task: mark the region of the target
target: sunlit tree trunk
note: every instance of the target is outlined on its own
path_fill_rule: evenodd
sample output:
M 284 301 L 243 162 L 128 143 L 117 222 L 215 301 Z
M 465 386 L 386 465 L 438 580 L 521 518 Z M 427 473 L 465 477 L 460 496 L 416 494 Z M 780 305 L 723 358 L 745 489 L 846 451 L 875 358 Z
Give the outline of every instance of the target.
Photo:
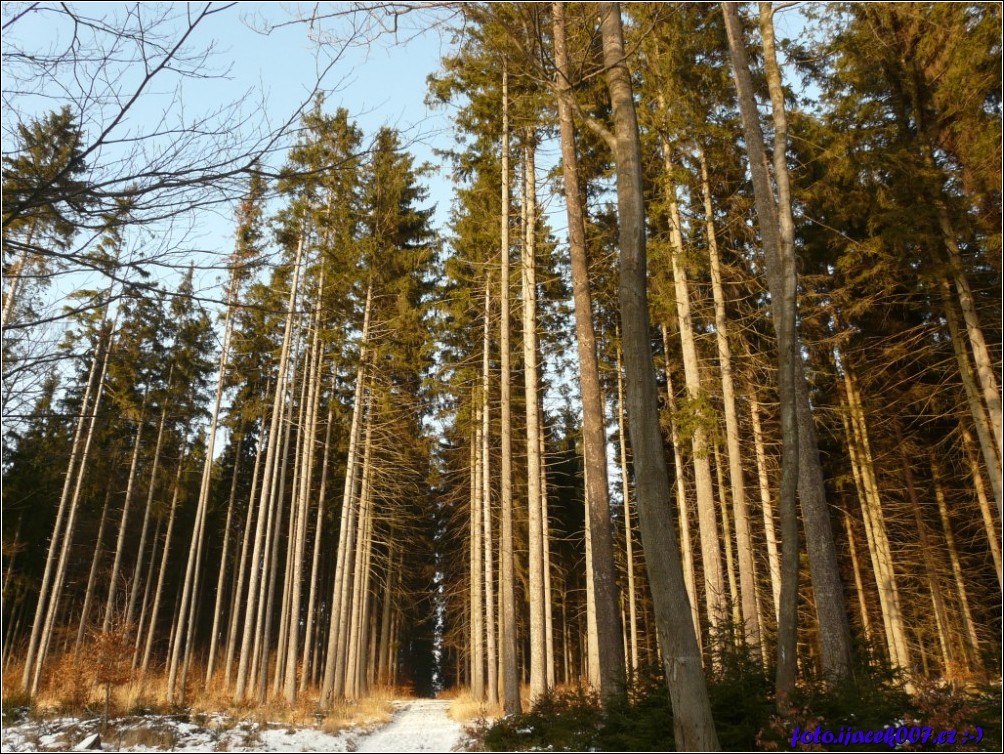
M 697 417 L 692 438 L 692 462 L 693 466 L 706 605 L 713 645 L 727 641 L 722 624 L 728 617 L 725 587 L 721 563 L 722 558 L 721 539 L 718 528 L 710 463 L 710 449 L 707 437 L 707 431 L 702 422 L 707 417 Z M 700 372 L 691 314 L 688 276 L 681 259 L 683 252 L 683 239 L 675 184 L 671 181 L 672 165 L 669 144 L 664 141 L 662 146 L 670 224 L 671 260 L 687 397 L 696 405 L 702 393 Z
M 674 466 L 676 470 L 675 481 L 675 490 L 678 518 L 683 575 L 691 611 L 694 630 L 699 647 L 703 645 L 702 626 L 700 616 L 700 605 L 696 585 L 696 573 L 692 543 L 690 506 L 686 492 L 686 481 L 678 427 L 676 422 L 677 410 L 676 396 L 668 358 L 665 369 L 667 406 L 669 411 L 670 442 L 673 450 Z M 669 339 L 667 326 L 662 322 L 661 329 L 664 353 L 669 354 Z
M 981 398 L 961 334 L 957 315 L 947 280 L 942 279 L 941 283 L 943 300 L 950 337 L 958 364 L 962 381 L 969 405 L 984 461 L 993 489 L 998 509 L 998 516 L 1004 519 L 1004 482 L 1002 478 L 1002 458 L 997 448 L 992 426 Z
M 287 314 L 273 399 L 272 414 L 266 451 L 264 474 L 261 488 L 249 579 L 248 594 L 235 690 L 235 696 L 241 700 L 247 696 L 252 644 L 255 631 L 256 608 L 259 602 L 258 593 L 262 577 L 261 563 L 267 552 L 263 551 L 266 520 L 273 491 L 283 408 L 285 402 L 288 365 L 294 319 L 294 310 L 300 275 L 300 265 L 304 242 L 302 233 L 299 239 L 287 305 Z
M 978 639 L 968 597 L 965 578 L 955 541 L 941 478 L 940 467 L 933 453 L 929 456 L 935 496 L 942 524 L 953 576 L 958 593 L 959 603 L 961 607 L 961 621 L 966 639 L 970 666 L 978 668 L 981 664 Z
M 137 419 L 137 426 L 130 463 L 114 557 L 111 570 L 108 579 L 108 589 L 101 631 L 106 632 L 111 629 L 115 616 L 115 599 L 117 592 L 117 582 L 122 563 L 129 517 L 139 464 L 139 458 L 142 445 L 142 437 L 144 426 L 144 417 L 148 391 L 148 387 L 144 392 Z
M 618 395 L 618 437 L 622 495 L 624 514 L 626 567 L 628 588 L 627 601 L 628 605 L 629 629 L 630 668 L 632 673 L 637 672 L 639 659 L 638 642 L 637 600 L 635 578 L 634 538 L 631 511 L 630 491 L 626 441 L 623 378 L 620 346 L 618 341 L 616 356 Z
M 700 165 L 705 227 L 709 256 L 713 298 L 715 309 L 715 327 L 726 429 L 726 439 L 728 455 L 730 489 L 735 522 L 741 598 L 741 622 L 746 641 L 756 652 L 761 653 L 761 642 L 755 569 L 748 508 L 746 499 L 740 440 L 740 427 L 736 403 L 730 342 L 731 325 L 726 315 L 725 298 L 713 211 L 707 158 L 702 147 L 698 149 Z
M 483 554 L 482 561 L 484 575 L 486 654 L 487 671 L 486 680 L 487 701 L 491 705 L 498 704 L 498 655 L 496 637 L 494 548 L 491 497 L 490 408 L 490 343 L 491 274 L 486 272 L 485 281 L 484 316 L 482 354 L 481 413 L 481 443 L 480 450 L 482 465 L 481 477 L 482 525 Z
M 151 607 L 147 634 L 140 669 L 140 680 L 144 678 L 147 672 L 156 630 L 167 569 L 181 487 L 182 470 L 185 464 L 185 458 L 179 459 L 173 487 L 169 518 L 163 547 L 152 608 Z
M 89 390 L 85 388 L 85 394 L 78 420 L 74 443 L 61 496 L 59 509 L 37 604 L 36 615 L 25 663 L 23 685 L 32 696 L 37 692 L 44 663 L 52 637 L 66 575 L 66 570 L 75 530 L 81 491 L 88 465 L 94 433 L 102 400 L 109 358 L 114 345 L 113 340 L 117 319 L 113 318 L 111 325 L 106 331 L 107 318 L 103 317 L 99 346 L 95 353 L 88 384 L 90 389 L 95 367 L 100 359 L 101 367 L 93 391 L 94 397 L 90 405 L 87 399 Z M 59 554 L 51 584 L 47 586 L 46 577 L 55 558 L 57 543 Z M 61 540 L 58 534 L 60 526 L 60 512 L 65 512 L 66 521 Z M 86 433 L 80 432 L 88 418 Z M 74 462 L 79 453 L 79 464 Z
M 511 392 L 510 271 L 510 167 L 509 162 L 510 138 L 507 66 L 503 62 L 502 75 L 502 135 L 501 158 L 502 164 L 500 238 L 501 273 L 500 278 L 500 414 L 501 436 L 500 463 L 501 520 L 500 557 L 500 584 L 501 612 L 499 629 L 500 637 L 500 681 L 502 688 L 503 706 L 506 714 L 519 714 L 521 710 L 517 653 L 513 524 Z
M 997 575 L 999 584 L 1004 591 L 1004 578 L 1002 578 L 1002 556 L 998 533 L 999 528 L 994 520 L 986 493 L 982 475 L 975 453 L 973 438 L 967 427 L 961 423 L 960 430 L 962 435 L 965 456 L 978 501 Z
M 610 513 L 603 403 L 601 391 L 588 268 L 582 192 L 579 181 L 574 122 L 570 98 L 571 80 L 565 36 L 565 3 L 552 2 L 557 96 L 561 142 L 563 175 L 575 311 L 576 336 L 583 418 L 583 443 L 584 465 L 589 469 L 586 479 L 586 501 L 591 547 L 591 570 L 596 616 L 596 637 L 599 665 L 597 677 L 590 679 L 605 699 L 617 698 L 624 690 L 624 664 Z
M 524 238 L 521 262 L 521 272 L 524 378 L 526 410 L 527 488 L 529 535 L 530 677 L 530 699 L 535 700 L 547 691 L 543 537 L 543 525 L 540 506 L 542 461 L 539 448 L 540 416 L 538 389 L 536 293 L 536 224 L 537 220 L 535 158 L 536 135 L 531 129 L 526 131 L 523 149 L 524 171 L 523 206 Z
M 773 599 L 775 618 L 777 618 L 780 602 L 780 559 L 777 543 L 773 509 L 760 414 L 760 406 L 754 392 L 749 397 L 759 484 L 767 550 L 769 570 Z

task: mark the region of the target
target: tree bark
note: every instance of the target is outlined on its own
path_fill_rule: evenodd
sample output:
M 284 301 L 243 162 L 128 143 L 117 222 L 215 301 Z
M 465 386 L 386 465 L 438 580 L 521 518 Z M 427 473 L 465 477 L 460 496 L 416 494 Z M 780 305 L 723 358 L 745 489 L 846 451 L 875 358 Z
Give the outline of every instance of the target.
M 603 56 L 613 114 L 621 260 L 620 303 L 624 346 L 625 378 L 641 532 L 661 642 L 665 652 L 665 667 L 674 714 L 675 743 L 682 750 L 716 750 L 718 746 L 698 646 L 694 635 L 675 533 L 667 513 L 671 493 L 658 421 L 658 402 L 649 333 L 646 269 L 645 211 L 643 198 L 640 141 L 629 72 L 626 65 L 619 3 L 600 3 Z
M 540 422 L 538 388 L 536 298 L 536 223 L 537 219 L 535 166 L 536 136 L 532 129 L 527 129 L 523 146 L 524 170 L 523 204 L 524 236 L 521 263 L 522 317 L 524 376 L 526 411 L 527 488 L 529 532 L 530 674 L 530 695 L 533 702 L 547 691 L 544 588 L 543 531 L 540 502 L 541 459 L 539 445 Z
M 584 465 L 588 469 L 585 494 L 592 549 L 592 577 L 595 599 L 599 667 L 597 678 L 592 680 L 601 696 L 608 700 L 619 698 L 624 691 L 624 657 L 620 639 L 622 631 L 619 612 L 610 513 L 603 403 L 601 391 L 588 268 L 584 215 L 578 169 L 575 131 L 571 102 L 571 83 L 565 36 L 565 2 L 552 2 L 557 96 L 561 144 L 564 190 L 571 262 L 576 335 L 583 418 L 583 443 Z
M 499 627 L 500 637 L 500 679 L 505 714 L 512 715 L 521 713 L 517 651 L 513 527 L 511 391 L 511 366 L 510 348 L 511 338 L 510 299 L 510 196 L 508 71 L 504 62 L 502 72 L 502 139 L 501 152 L 502 168 L 500 236 L 501 271 L 500 276 L 500 422 L 501 430 L 500 467 L 501 514 L 500 573 L 501 618 Z
M 720 260 L 713 212 L 709 174 L 706 156 L 703 148 L 698 148 L 698 155 L 700 164 L 703 206 L 715 313 L 715 328 L 726 430 L 730 488 L 735 521 L 740 585 L 742 629 L 746 643 L 756 653 L 762 656 L 761 630 L 757 605 L 757 587 L 748 508 L 746 500 L 740 441 L 740 429 L 733 377 L 731 348 L 729 342 L 731 327 L 726 312 Z

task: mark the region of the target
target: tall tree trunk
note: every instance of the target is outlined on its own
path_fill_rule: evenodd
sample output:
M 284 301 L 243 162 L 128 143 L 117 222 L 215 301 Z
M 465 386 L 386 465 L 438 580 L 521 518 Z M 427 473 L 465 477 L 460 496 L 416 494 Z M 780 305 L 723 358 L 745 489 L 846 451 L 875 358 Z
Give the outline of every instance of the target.
M 865 593 L 861 571 L 860 560 L 858 556 L 853 525 L 850 515 L 846 510 L 842 513 L 844 521 L 855 584 L 855 588 L 858 598 L 859 611 L 861 616 L 862 626 L 866 643 L 870 645 L 873 638 L 873 632 L 868 607 L 868 600 Z
M 485 284 L 483 342 L 482 348 L 481 429 L 482 490 L 481 495 L 482 502 L 483 556 L 482 561 L 484 578 L 487 675 L 486 679 L 488 704 L 495 706 L 498 702 L 498 656 L 496 634 L 495 596 L 494 592 L 495 572 L 493 559 L 494 543 L 492 521 L 490 443 L 490 331 L 491 275 L 486 271 Z
M 904 477 L 918 535 L 918 542 L 920 546 L 925 573 L 928 582 L 945 665 L 946 674 L 950 674 L 956 663 L 954 648 L 948 639 L 946 629 L 949 624 L 945 601 L 941 588 L 941 581 L 934 560 L 933 543 L 930 542 L 914 480 L 911 463 L 900 427 L 896 422 L 896 433 Z
M 288 640 L 284 684 L 285 700 L 290 704 L 295 703 L 297 691 L 297 663 L 299 652 L 299 628 L 301 621 L 301 606 L 305 556 L 316 431 L 321 388 L 321 362 L 323 350 L 320 336 L 321 316 L 321 300 L 324 289 L 325 271 L 322 267 L 317 287 L 317 297 L 313 317 L 313 331 L 310 351 L 309 396 L 306 423 L 301 433 L 301 471 L 299 488 L 296 493 L 298 504 L 296 528 L 293 541 L 289 546 L 293 554 L 293 566 L 289 613 Z
M 846 356 L 841 356 L 845 393 L 848 405 L 849 423 L 848 446 L 852 463 L 857 465 L 856 479 L 862 489 L 861 500 L 870 546 L 873 555 L 880 600 L 889 641 L 890 657 L 894 666 L 904 669 L 911 667 L 902 607 L 880 495 L 874 472 L 874 466 L 864 413 L 856 383 Z
M 684 580 L 691 609 L 693 626 L 699 648 L 703 647 L 702 625 L 700 617 L 700 603 L 696 587 L 696 572 L 692 542 L 690 505 L 686 492 L 686 480 L 678 426 L 676 422 L 677 410 L 676 396 L 668 356 L 665 366 L 666 394 L 669 417 L 670 441 L 673 451 L 675 473 L 675 491 L 678 514 L 678 523 Z M 667 325 L 663 322 L 660 327 L 662 335 L 664 354 L 669 354 L 669 338 Z
M 646 269 L 645 211 L 643 198 L 640 141 L 629 72 L 626 65 L 619 4 L 604 2 L 600 6 L 604 66 L 613 111 L 614 133 L 610 138 L 616 161 L 620 245 L 621 255 L 620 302 L 624 346 L 625 378 L 641 532 L 661 642 L 665 650 L 665 668 L 674 714 L 675 743 L 682 750 L 714 750 L 718 747 L 699 650 L 691 622 L 675 533 L 666 509 L 671 494 L 658 421 L 658 401 L 649 335 Z
M 746 642 L 755 653 L 762 655 L 760 622 L 757 606 L 757 588 L 748 508 L 746 500 L 740 441 L 740 427 L 736 402 L 732 368 L 732 356 L 729 341 L 731 326 L 726 313 L 720 261 L 714 220 L 707 158 L 703 148 L 698 148 L 700 167 L 705 226 L 709 257 L 713 299 L 715 307 L 715 327 L 726 429 L 730 488 L 735 521 L 741 598 L 742 628 Z
M 255 611 L 258 601 L 258 589 L 262 574 L 261 562 L 263 558 L 264 530 L 271 497 L 273 491 L 274 467 L 276 462 L 281 421 L 286 392 L 287 373 L 294 317 L 294 310 L 299 281 L 304 239 L 302 232 L 299 238 L 292 280 L 287 303 L 287 314 L 273 401 L 272 412 L 258 512 L 249 579 L 248 594 L 235 691 L 236 699 L 245 699 L 247 692 L 255 618 Z
M 499 626 L 501 677 L 503 707 L 506 714 L 519 714 L 521 710 L 517 653 L 513 524 L 512 458 L 510 323 L 510 196 L 508 71 L 505 62 L 502 66 L 502 139 L 501 152 L 502 168 L 500 236 L 501 273 L 500 278 L 500 416 L 501 436 L 500 479 L 501 495 L 500 582 L 501 613 Z
M 322 463 L 318 494 L 318 507 L 315 527 L 308 604 L 306 616 L 306 631 L 301 671 L 300 692 L 304 692 L 310 683 L 312 663 L 316 662 L 314 649 L 318 628 L 318 618 L 315 614 L 319 589 L 318 577 L 322 555 L 323 529 L 325 502 L 330 463 L 331 434 L 334 423 L 335 390 L 337 381 L 337 370 L 332 366 L 331 381 L 332 394 L 329 402 L 322 453 Z
M 87 583 L 74 649 L 74 657 L 78 656 L 90 618 L 90 612 L 97 574 L 103 552 L 103 542 L 111 496 L 112 485 L 108 484 L 106 488 L 105 497 L 94 547 Z
M 584 215 L 578 169 L 575 132 L 570 95 L 571 83 L 565 36 L 565 2 L 552 2 L 557 96 L 561 142 L 564 189 L 570 251 L 582 411 L 584 464 L 587 469 L 586 503 L 592 549 L 592 576 L 595 599 L 599 671 L 593 682 L 604 699 L 610 700 L 622 696 L 624 688 L 624 663 L 610 513 L 603 403 L 601 391 L 588 268 Z
M 982 475 L 976 455 L 972 436 L 965 424 L 960 425 L 966 459 L 978 501 L 998 579 L 999 584 L 1004 591 L 1004 578 L 1002 578 L 1002 555 L 998 535 L 999 528 L 993 517 L 986 494 Z
M 167 416 L 168 402 L 165 398 L 164 404 L 161 409 L 153 457 L 151 464 L 150 479 L 145 505 L 136 565 L 134 571 L 134 577 L 125 616 L 126 624 L 132 624 L 140 585 L 142 580 L 139 576 L 142 570 L 148 532 L 150 515 L 152 510 L 157 478 L 159 469 L 164 430 Z M 170 366 L 167 384 L 167 391 L 169 392 L 173 382 L 174 364 Z
M 249 496 L 242 537 L 241 553 L 234 588 L 234 596 L 231 607 L 231 615 L 228 629 L 225 668 L 225 687 L 230 691 L 234 658 L 237 644 L 237 631 L 241 624 L 242 613 L 241 606 L 245 601 L 244 582 L 248 567 L 249 548 L 251 547 L 252 527 L 255 521 L 255 507 L 253 503 L 257 496 L 257 488 L 259 481 L 261 464 L 264 454 L 265 438 L 269 432 L 266 416 L 261 416 L 261 431 L 256 450 L 254 467 L 252 473 L 252 483 Z M 266 385 L 265 395 L 269 394 L 271 387 L 270 383 Z
M 944 532 L 947 548 L 961 608 L 961 621 L 966 639 L 970 666 L 978 668 L 981 664 L 979 645 L 968 597 L 964 574 L 955 541 L 941 479 L 940 467 L 933 452 L 929 456 L 935 495 Z
M 482 565 L 483 547 L 482 539 L 483 533 L 481 493 L 481 473 L 483 468 L 481 454 L 480 429 L 480 406 L 477 402 L 476 393 L 472 393 L 472 420 L 470 452 L 470 513 L 469 518 L 470 576 L 470 601 L 471 605 L 470 638 L 471 673 L 471 692 L 475 700 L 481 701 L 485 700 L 485 664 L 484 577 Z
M 778 626 L 776 685 L 779 706 L 784 708 L 794 688 L 797 665 L 798 528 L 796 502 L 799 462 L 799 430 L 795 389 L 795 363 L 798 357 L 795 328 L 796 293 L 797 287 L 793 243 L 793 228 L 786 162 L 787 128 L 780 85 L 780 75 L 773 49 L 773 29 L 769 5 L 760 4 L 765 65 L 772 102 L 775 132 L 775 177 L 778 193 L 776 198 L 771 185 L 763 136 L 760 128 L 741 25 L 735 3 L 722 3 L 733 63 L 734 75 L 742 117 L 763 247 L 778 350 L 778 390 L 781 408 L 782 448 L 782 477 L 779 496 L 782 548 L 782 582 Z
M 150 614 L 149 625 L 140 668 L 140 682 L 144 678 L 148 669 L 150 657 L 157 626 L 157 620 L 160 610 L 160 606 L 169 559 L 178 503 L 180 494 L 182 471 L 186 460 L 183 456 L 178 463 L 173 488 L 168 524 L 165 537 L 158 574 L 157 584 L 154 594 L 154 599 Z
M 722 566 L 721 536 L 718 529 L 710 462 L 710 451 L 706 429 L 701 422 L 707 417 L 698 417 L 692 436 L 692 457 L 701 549 L 701 559 L 705 590 L 705 602 L 709 620 L 712 644 L 721 647 L 729 642 L 722 622 L 727 620 L 728 614 Z M 683 252 L 683 239 L 675 185 L 671 179 L 672 165 L 669 144 L 664 140 L 662 144 L 670 227 L 670 252 L 686 388 L 688 399 L 697 406 L 702 393 L 700 372 L 690 307 L 688 277 L 681 260 Z
M 118 577 L 121 567 L 125 544 L 128 522 L 139 464 L 139 457 L 142 444 L 142 437 L 144 426 L 144 416 L 148 393 L 148 387 L 144 392 L 141 405 L 137 419 L 137 427 L 134 441 L 118 533 L 112 567 L 108 580 L 108 589 L 101 631 L 106 632 L 110 630 L 114 621 L 115 601 Z
M 627 454 L 627 437 L 625 429 L 625 414 L 621 350 L 618 336 L 616 362 L 618 393 L 618 434 L 619 454 L 625 535 L 625 550 L 628 592 L 627 596 L 629 623 L 630 668 L 633 674 L 637 672 L 639 662 L 638 641 L 637 600 L 635 580 L 634 538 L 631 511 L 629 478 Z
M 342 501 L 340 528 L 331 606 L 331 614 L 321 698 L 323 704 L 329 704 L 333 699 L 342 697 L 344 693 L 345 655 L 347 640 L 347 626 L 349 607 L 349 581 L 351 574 L 350 554 L 354 544 L 357 515 L 357 486 L 360 479 L 362 439 L 361 435 L 365 409 L 366 395 L 365 385 L 368 378 L 369 338 L 373 293 L 372 280 L 367 287 L 360 351 L 360 361 L 357 369 L 353 411 L 350 427 L 348 451 Z
M 780 606 L 780 596 L 781 582 L 780 559 L 777 543 L 773 509 L 760 414 L 760 406 L 754 391 L 749 397 L 756 458 L 767 549 L 769 570 L 773 599 L 775 620 L 777 619 Z
M 223 606 L 228 559 L 230 554 L 231 530 L 233 523 L 233 516 L 241 454 L 244 437 L 243 422 L 238 429 L 234 467 L 232 475 L 223 534 L 223 540 L 213 613 L 213 622 L 210 638 L 209 653 L 206 665 L 205 683 L 208 690 L 215 667 L 215 659 L 220 641 L 218 635 L 220 631 L 224 611 Z M 236 597 L 231 595 L 231 605 L 236 604 Z
M 993 430 L 984 405 L 981 401 L 976 382 L 959 327 L 957 315 L 947 280 L 941 279 L 942 295 L 950 337 L 959 367 L 961 378 L 970 408 L 987 472 L 990 478 L 998 508 L 998 515 L 1004 519 L 1004 481 L 1002 481 L 1002 458 L 997 448 Z
M 76 437 L 61 497 L 60 508 L 67 511 L 65 527 L 59 549 L 59 555 L 51 585 L 46 590 L 44 577 L 36 612 L 24 673 L 25 684 L 29 693 L 33 695 L 37 692 L 44 663 L 52 636 L 65 581 L 67 566 L 72 545 L 83 482 L 88 466 L 92 442 L 102 400 L 109 358 L 114 345 L 113 338 L 117 321 L 117 315 L 102 338 L 104 344 L 100 373 L 97 380 L 93 401 L 88 409 L 86 389 L 78 422 L 89 419 L 79 454 L 79 464 L 74 466 L 74 455 L 77 450 Z M 49 547 L 54 549 L 59 538 L 54 534 Z M 69 496 L 68 504 L 63 506 L 68 492 Z M 44 606 L 44 620 L 39 620 Z M 55 531 L 59 528 L 58 512 Z M 95 355 L 95 360 L 101 352 L 100 347 Z M 50 549 L 49 559 L 55 550 Z M 37 646 L 36 652 L 32 653 L 32 648 Z M 36 626 L 41 630 L 36 635 Z M 102 324 L 108 321 L 104 316 Z M 72 492 L 70 482 L 73 477 Z M 47 557 L 47 570 L 50 562 Z
M 541 492 L 541 461 L 539 445 L 540 422 L 538 388 L 536 294 L 536 223 L 537 219 L 535 163 L 536 135 L 532 129 L 527 129 L 523 143 L 524 171 L 523 206 L 524 236 L 521 263 L 521 271 L 524 377 L 526 413 L 527 490 L 529 535 L 530 673 L 530 700 L 536 700 L 547 691 L 543 538 L 543 529 L 540 504 Z

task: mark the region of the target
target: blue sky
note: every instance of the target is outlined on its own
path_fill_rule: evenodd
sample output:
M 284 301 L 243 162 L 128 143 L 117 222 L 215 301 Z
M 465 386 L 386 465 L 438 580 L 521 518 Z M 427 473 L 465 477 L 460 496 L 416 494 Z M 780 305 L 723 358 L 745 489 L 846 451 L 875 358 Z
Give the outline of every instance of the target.
M 189 121 L 233 103 L 240 114 L 226 122 L 248 119 L 246 128 L 275 129 L 309 99 L 321 73 L 330 65 L 320 82 L 328 111 L 344 106 L 368 138 L 382 126 L 395 127 L 418 162 L 440 163 L 432 149 L 451 146 L 447 113 L 425 107 L 426 76 L 438 69 L 441 57 L 448 48 L 445 35 L 429 28 L 437 21 L 426 12 L 400 20 L 397 33 L 378 33 L 381 20 L 371 20 L 361 34 L 350 32 L 350 24 L 360 25 L 359 18 L 333 18 L 312 24 L 298 20 L 315 5 L 243 2 L 230 8 L 214 3 L 221 11 L 197 27 L 186 49 L 210 53 L 198 69 L 211 75 L 201 80 L 160 73 L 116 132 L 118 136 L 147 132 L 164 117 Z M 172 247 L 171 264 L 207 257 L 206 270 L 197 274 L 198 287 L 211 287 L 221 275 L 211 257 L 229 253 L 233 244 L 233 208 L 223 205 L 211 211 L 194 212 L 171 223 L 136 233 L 130 243 L 147 249 L 153 244 Z M 4 71 L 3 147 L 6 155 L 13 146 L 12 131 L 16 123 L 41 114 L 89 90 L 95 68 L 73 77 L 66 71 L 39 84 L 29 93 Z M 67 48 L 71 28 L 64 13 L 40 11 L 27 14 L 5 30 L 4 61 L 6 70 L 12 44 L 31 52 L 57 53 Z M 176 36 L 183 25 L 184 4 L 165 6 L 143 3 L 144 24 Z M 138 83 L 142 67 L 131 63 L 109 74 L 104 68 L 94 85 L 98 92 L 131 92 Z M 446 170 L 425 179 L 440 227 L 448 216 L 451 188 Z M 132 5 L 125 3 L 90 3 L 75 10 L 91 19 L 102 19 L 115 26 Z M 100 109 L 83 125 L 93 134 L 117 111 L 115 105 Z M 57 279 L 56 298 L 74 288 L 101 284 L 76 277 Z M 28 4 L 4 3 L 4 24 Z M 161 27 L 153 26 L 163 7 L 176 16 Z M 155 271 L 170 288 L 173 275 L 166 266 Z M 271 168 L 280 168 L 282 152 L 273 155 Z M 113 149 L 101 156 L 107 163 L 114 159 Z M 344 3 L 326 5 L 337 11 Z M 322 31 L 327 43 L 317 44 Z M 206 4 L 192 4 L 196 12 Z M 343 39 L 353 42 L 339 48 Z

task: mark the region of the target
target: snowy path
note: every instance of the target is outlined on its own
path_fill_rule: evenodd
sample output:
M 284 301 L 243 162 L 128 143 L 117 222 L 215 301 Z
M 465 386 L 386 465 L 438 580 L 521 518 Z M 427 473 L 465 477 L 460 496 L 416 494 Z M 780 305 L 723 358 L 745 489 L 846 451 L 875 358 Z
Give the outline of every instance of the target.
M 463 730 L 460 724 L 448 718 L 447 711 L 451 702 L 444 700 L 409 700 L 394 703 L 398 710 L 390 723 L 367 736 L 357 740 L 356 752 L 450 752 L 457 748 L 461 740 Z

